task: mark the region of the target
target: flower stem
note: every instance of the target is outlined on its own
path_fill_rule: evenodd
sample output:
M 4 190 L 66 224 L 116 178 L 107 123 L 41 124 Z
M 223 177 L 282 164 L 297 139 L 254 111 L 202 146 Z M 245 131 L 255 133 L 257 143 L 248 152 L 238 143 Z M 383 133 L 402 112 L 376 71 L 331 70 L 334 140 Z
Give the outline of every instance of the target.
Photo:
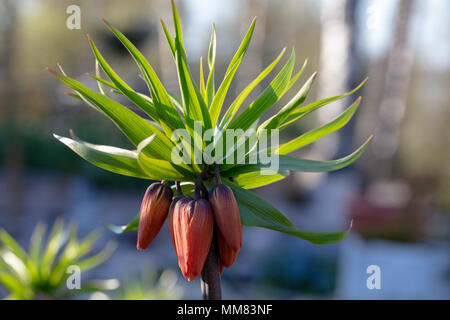
M 177 194 L 178 196 L 183 195 L 183 194 L 180 182 L 178 181 L 175 182 L 176 186 Z
M 200 199 L 201 197 L 201 193 L 202 183 L 204 178 L 206 174 L 205 172 L 201 172 L 197 177 L 195 184 L 194 199 Z
M 215 172 L 216 182 L 218 186 L 221 182 L 220 174 L 219 169 L 219 168 L 218 164 L 215 164 Z
M 219 256 L 217 250 L 216 234 L 214 233 L 213 238 L 208 255 L 201 274 L 201 286 L 202 296 L 204 300 L 221 300 L 222 298 L 221 288 L 220 269 Z

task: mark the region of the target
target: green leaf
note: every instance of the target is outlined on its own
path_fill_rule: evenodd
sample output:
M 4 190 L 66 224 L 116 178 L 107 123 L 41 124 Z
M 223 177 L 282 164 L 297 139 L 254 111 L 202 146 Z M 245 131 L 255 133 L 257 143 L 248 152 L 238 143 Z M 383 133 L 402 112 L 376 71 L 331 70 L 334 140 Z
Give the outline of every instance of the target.
M 89 73 L 87 73 L 87 75 L 101 83 L 109 87 L 114 91 L 112 92 L 122 95 L 124 95 L 124 93 L 120 91 L 114 83 L 108 81 L 93 75 Z M 170 92 L 168 92 L 169 95 L 173 103 L 180 112 L 183 112 L 182 103 L 181 99 L 179 98 L 174 94 Z M 150 104 L 153 104 L 152 99 L 148 96 L 142 93 L 138 92 L 136 93 L 144 99 L 148 100 Z M 77 94 L 76 98 L 82 100 Z M 160 126 L 159 123 L 156 125 Z
M 117 234 L 122 234 L 128 232 L 137 230 L 139 225 L 139 214 L 137 214 L 128 224 L 120 226 L 106 223 L 104 223 L 105 226 L 113 232 Z
M 158 180 L 173 180 L 178 181 L 187 180 L 191 180 L 195 178 L 194 170 L 189 166 L 183 163 L 176 165 L 171 162 L 147 157 L 140 151 L 146 148 L 149 144 L 153 142 L 155 136 L 153 135 L 140 143 L 137 148 L 138 158 L 138 162 L 141 167 L 144 171 L 151 179 Z
M 143 140 L 155 133 L 156 137 L 152 149 L 147 148 L 143 151 L 146 155 L 162 159 L 169 160 L 173 145 L 172 141 L 148 121 L 142 118 L 124 106 L 110 98 L 99 93 L 91 89 L 77 81 L 63 75 L 58 74 L 52 70 L 48 69 L 52 74 L 75 91 L 79 93 L 82 98 L 89 104 L 109 117 L 128 138 L 132 143 L 136 146 Z
M 275 173 L 268 175 L 262 175 L 260 171 L 243 173 L 237 175 L 233 177 L 235 182 L 240 186 L 245 189 L 252 189 L 261 187 L 284 179 L 289 175 L 289 171 L 282 171 L 279 173 Z
M 286 170 L 305 172 L 327 172 L 341 169 L 351 164 L 359 158 L 364 152 L 372 139 L 371 135 L 362 146 L 352 153 L 340 159 L 329 161 L 319 161 L 303 159 L 299 159 L 292 157 L 283 155 L 279 155 L 278 162 L 279 171 L 283 172 Z M 269 165 L 261 164 L 248 164 L 246 165 L 237 166 L 220 174 L 226 177 L 239 176 L 248 173 L 255 173 L 255 175 L 260 174 L 261 170 L 266 170 Z
M 99 77 L 100 76 L 93 75 L 89 73 L 87 73 L 87 75 L 98 82 L 99 82 L 103 85 L 105 85 L 109 87 L 114 90 L 114 92 L 118 93 L 119 94 L 123 95 L 124 94 L 120 91 L 119 90 L 115 84 Z
M 145 58 L 135 46 L 118 30 L 111 25 L 106 20 L 102 19 L 108 27 L 127 49 L 136 62 L 149 88 L 152 99 L 160 120 L 159 122 L 166 132 L 170 136 L 173 129 L 184 127 L 177 110 L 167 92 L 151 66 Z
M 87 254 L 91 251 L 95 242 L 100 238 L 101 234 L 99 231 L 95 230 L 88 234 L 89 235 L 82 239 L 80 243 L 79 242 L 78 250 L 76 258 L 79 259 L 86 255 Z
M 211 128 L 211 121 L 209 112 L 201 94 L 194 82 L 190 72 L 184 47 L 180 21 L 179 19 L 177 10 L 173 1 L 172 2 L 172 8 L 176 37 L 175 35 L 176 62 L 180 87 L 183 99 L 183 103 L 185 110 L 185 121 L 191 131 L 193 130 L 193 121 L 201 121 L 205 130 Z
M 4 229 L 0 230 L 0 242 L 3 246 L 7 248 L 15 255 L 24 263 L 26 263 L 27 257 L 27 255 L 25 251 L 20 245 L 20 244 L 15 241 Z
M 97 59 L 96 58 L 95 65 L 95 70 L 97 78 L 101 79 L 99 63 Z M 104 86 L 102 81 L 97 81 L 98 88 L 101 94 L 102 93 L 103 95 L 107 95 L 104 89 Z
M 317 74 L 318 73 L 314 73 L 306 82 L 298 92 L 278 113 L 267 120 L 258 128 L 258 132 L 264 129 L 269 130 L 277 128 L 287 119 L 292 112 L 294 110 L 304 102 L 310 90 L 312 84 Z
M 215 126 L 220 113 L 227 93 L 232 80 L 247 50 L 249 44 L 252 37 L 256 21 L 256 17 L 252 22 L 241 44 L 232 60 L 229 65 L 226 71 L 225 77 L 223 81 L 219 87 L 216 94 L 213 99 L 211 104 L 210 109 L 212 125 Z
M 224 180 L 224 182 L 231 187 L 238 203 L 241 216 L 242 223 L 247 226 L 261 227 L 273 230 L 294 236 L 308 241 L 312 243 L 322 245 L 335 243 L 344 239 L 349 232 L 351 228 L 343 232 L 325 232 L 305 231 L 299 230 L 285 217 L 275 208 L 263 199 L 258 197 L 251 192 L 241 188 L 235 184 Z
M 212 69 L 213 71 L 214 64 L 215 66 L 216 52 L 216 34 L 215 25 L 216 24 L 212 23 L 212 29 L 210 42 L 208 52 L 208 64 L 210 72 Z
M 27 261 L 27 268 L 33 280 L 39 279 L 40 275 L 40 269 L 39 271 L 40 263 L 40 258 L 43 240 L 44 240 L 44 236 L 46 229 L 46 225 L 40 222 L 35 228 L 32 234 L 29 247 L 29 253 Z
M 205 97 L 206 97 L 205 101 L 206 101 L 208 107 L 210 108 L 212 102 L 215 95 L 215 69 L 216 47 L 216 35 L 215 26 L 213 22 L 210 43 L 208 53 L 208 62 L 209 72 L 206 87 L 206 93 Z
M 39 223 L 35 228 L 31 237 L 29 249 L 29 253 L 30 263 L 35 264 L 33 265 L 38 265 L 41 253 L 42 245 L 46 229 L 46 225 L 41 223 Z
M 279 128 L 284 128 L 302 118 L 312 112 L 320 108 L 333 102 L 344 98 L 354 93 L 362 87 L 369 78 L 366 78 L 355 88 L 351 91 L 344 94 L 320 100 L 307 105 L 297 109 L 290 113 L 289 117 L 285 121 Z
M 295 52 L 293 49 L 291 56 L 288 61 L 279 73 L 271 83 L 255 101 L 246 109 L 229 125 L 229 129 L 239 129 L 247 130 L 265 111 L 271 107 L 281 98 L 289 84 L 295 61 Z
M 41 278 L 46 279 L 50 276 L 52 269 L 52 265 L 58 253 L 61 248 L 66 242 L 68 238 L 68 234 L 64 229 L 63 223 L 61 219 L 58 219 L 54 224 L 50 233 L 46 248 L 44 250 L 39 270 L 41 271 Z
M 139 152 L 138 159 L 139 164 L 147 176 L 154 180 L 186 181 L 195 181 L 195 175 L 188 169 L 189 167 L 182 165 L 175 165 L 168 161 L 158 159 L 150 158 L 143 154 Z
M 256 127 L 259 121 L 259 117 L 269 108 L 282 97 L 284 93 L 288 90 L 291 76 L 295 61 L 295 52 L 293 49 L 291 56 L 288 61 L 279 73 L 271 83 L 257 99 L 229 125 L 228 129 L 238 130 L 242 130 L 248 133 L 251 133 L 238 137 L 239 143 L 241 145 L 246 145 L 252 135 L 251 132 L 247 132 L 250 127 L 254 126 Z M 233 146 L 236 144 L 224 143 L 223 145 L 228 147 L 223 153 L 228 158 L 236 158 L 239 149 Z M 233 167 L 237 164 L 227 164 L 224 167 L 228 168 Z M 224 131 L 224 128 L 218 133 L 222 135 Z M 224 138 L 220 136 L 219 140 Z M 302 70 L 298 73 L 301 74 Z
M 255 80 L 254 80 L 241 92 L 228 109 L 221 121 L 219 127 L 222 128 L 226 128 L 242 104 L 248 96 L 261 81 L 266 78 L 266 77 L 274 68 L 282 58 L 287 48 L 284 48 L 275 60 L 264 70 L 259 74 Z
M 273 152 L 280 154 L 287 154 L 305 146 L 343 127 L 351 118 L 360 104 L 361 98 L 360 96 L 357 100 L 340 115 L 336 118 L 328 123 L 318 128 L 312 130 L 290 141 L 272 149 L 272 153 Z
M 206 93 L 206 89 L 204 77 L 203 66 L 203 60 L 201 56 L 200 59 L 200 64 L 199 62 L 200 70 L 200 92 L 205 101 L 207 100 Z
M 233 183 L 225 179 L 222 181 L 232 189 L 237 201 L 247 206 L 252 207 L 256 214 L 256 218 L 265 221 L 269 224 L 277 225 L 287 227 L 293 227 L 294 225 L 287 218 L 268 202 L 260 198 L 253 193 L 244 189 Z M 241 215 L 241 220 L 244 225 L 251 225 L 252 221 L 249 217 Z
M 172 37 L 168 31 L 162 19 L 160 19 L 160 22 L 162 26 L 163 30 L 167 40 L 173 56 L 175 59 L 175 53 L 176 49 L 175 47 L 175 43 Z
M 158 122 L 159 119 L 157 112 L 154 105 L 148 100 L 144 98 L 137 93 L 117 75 L 113 69 L 109 65 L 105 60 L 95 45 L 92 39 L 89 36 L 89 41 L 93 52 L 98 62 L 101 66 L 103 70 L 113 83 L 115 88 L 120 91 L 133 102 L 145 112 L 152 118 Z
M 112 254 L 116 248 L 117 246 L 115 243 L 109 242 L 105 248 L 98 253 L 86 259 L 77 262 L 77 264 L 82 271 L 85 271 L 95 267 L 101 264 L 109 258 Z
M 146 179 L 151 179 L 142 169 L 138 163 L 137 152 L 118 148 L 110 146 L 98 145 L 91 144 L 80 140 L 73 136 L 74 139 L 63 137 L 54 134 L 54 137 L 67 146 L 85 160 L 103 169 L 119 174 Z
M 23 300 L 28 299 L 32 299 L 31 293 L 27 286 L 21 282 L 13 275 L 4 272 L 0 272 L 0 283 L 2 284 L 10 291 L 12 295 L 10 298 L 13 299 Z

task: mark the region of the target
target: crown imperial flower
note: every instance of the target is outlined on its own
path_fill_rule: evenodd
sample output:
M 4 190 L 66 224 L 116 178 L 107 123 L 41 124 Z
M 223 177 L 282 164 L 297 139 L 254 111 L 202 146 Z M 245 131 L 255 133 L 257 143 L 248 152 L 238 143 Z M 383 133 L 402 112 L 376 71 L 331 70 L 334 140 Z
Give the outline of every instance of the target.
M 221 232 L 218 229 L 217 236 L 217 240 L 219 251 L 220 260 L 221 268 L 221 272 L 223 272 L 223 267 L 230 268 L 234 262 L 236 258 L 239 251 L 240 250 L 235 250 L 229 246 L 227 242 Z
M 191 199 L 188 201 L 180 199 L 171 211 L 170 220 L 172 241 L 174 245 L 178 260 L 178 263 L 184 277 L 190 281 L 192 281 L 201 274 L 205 262 L 210 248 L 213 235 L 214 219 L 211 207 L 208 201 L 204 199 Z
M 162 183 L 152 183 L 147 189 L 143 198 L 141 205 L 138 232 L 137 248 L 141 250 L 146 249 L 158 234 L 167 216 L 169 207 L 172 201 L 173 193 L 170 187 Z
M 213 209 L 215 221 L 224 239 L 232 250 L 236 252 L 240 250 L 242 245 L 242 227 L 240 217 L 239 208 L 233 193 L 229 187 L 219 182 L 217 186 L 212 189 L 209 195 L 209 200 Z

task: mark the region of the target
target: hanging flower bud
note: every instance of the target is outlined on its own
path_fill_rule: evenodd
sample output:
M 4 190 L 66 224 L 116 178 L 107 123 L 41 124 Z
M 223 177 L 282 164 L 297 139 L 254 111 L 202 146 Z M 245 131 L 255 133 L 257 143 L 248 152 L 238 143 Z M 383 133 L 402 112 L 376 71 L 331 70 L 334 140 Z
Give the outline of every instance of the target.
M 224 237 L 220 231 L 221 230 L 217 230 L 217 239 L 219 251 L 220 258 L 220 262 L 221 266 L 229 268 L 231 267 L 235 260 L 239 251 L 240 250 L 233 250 L 228 244 L 224 238 Z M 223 268 L 222 271 L 223 273 Z
M 175 197 L 171 204 L 169 208 L 169 231 L 172 241 L 173 245 L 176 251 L 175 235 L 174 232 L 174 225 L 173 221 L 174 215 L 175 215 L 179 215 L 178 214 L 179 211 L 184 210 L 183 206 L 187 203 L 193 199 L 190 196 L 180 195 L 176 197 Z M 175 214 L 175 211 L 177 211 L 177 213 Z
M 214 187 L 209 194 L 209 200 L 213 209 L 215 221 L 226 242 L 227 242 L 231 249 L 235 251 L 239 251 L 242 245 L 242 228 L 239 210 L 237 202 L 231 189 L 227 186 L 221 183 Z
M 191 197 L 189 201 L 179 199 L 170 212 L 169 220 L 171 231 L 172 240 L 177 254 L 178 263 L 184 277 L 191 281 L 200 275 L 207 257 L 210 247 L 213 235 L 214 219 L 211 207 L 208 201 L 204 199 L 193 200 Z
M 172 199 L 173 193 L 171 189 L 168 185 L 161 183 L 153 183 L 147 188 L 141 205 L 138 234 L 137 248 L 143 250 L 147 248 L 159 232 L 167 216 L 169 207 Z

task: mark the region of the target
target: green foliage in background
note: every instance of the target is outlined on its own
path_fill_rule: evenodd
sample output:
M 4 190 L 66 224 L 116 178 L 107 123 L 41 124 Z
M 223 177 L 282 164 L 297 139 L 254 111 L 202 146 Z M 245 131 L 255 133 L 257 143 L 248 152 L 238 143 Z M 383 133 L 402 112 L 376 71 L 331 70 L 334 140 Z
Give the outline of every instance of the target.
M 116 290 L 115 294 L 109 295 L 106 297 L 117 300 L 175 300 L 181 298 L 183 291 L 181 287 L 177 285 L 178 276 L 175 271 L 168 269 L 165 270 L 161 273 L 156 272 L 156 270 L 152 268 L 146 268 L 139 277 L 130 275 L 126 277 L 121 281 L 122 285 L 120 288 Z
M 94 232 L 79 241 L 76 226 L 64 227 L 62 220 L 57 220 L 52 227 L 46 242 L 45 240 L 46 226 L 42 224 L 37 225 L 31 238 L 28 253 L 4 230 L 0 228 L 0 285 L 4 286 L 9 292 L 7 299 L 61 299 L 88 292 L 102 290 L 115 289 L 116 285 L 108 280 L 83 282 L 80 289 L 67 290 L 66 281 L 70 275 L 67 271 L 69 266 L 75 265 L 83 272 L 99 265 L 109 258 L 114 249 L 112 244 L 107 245 L 104 249 L 93 255 L 94 246 L 99 237 L 99 232 Z

